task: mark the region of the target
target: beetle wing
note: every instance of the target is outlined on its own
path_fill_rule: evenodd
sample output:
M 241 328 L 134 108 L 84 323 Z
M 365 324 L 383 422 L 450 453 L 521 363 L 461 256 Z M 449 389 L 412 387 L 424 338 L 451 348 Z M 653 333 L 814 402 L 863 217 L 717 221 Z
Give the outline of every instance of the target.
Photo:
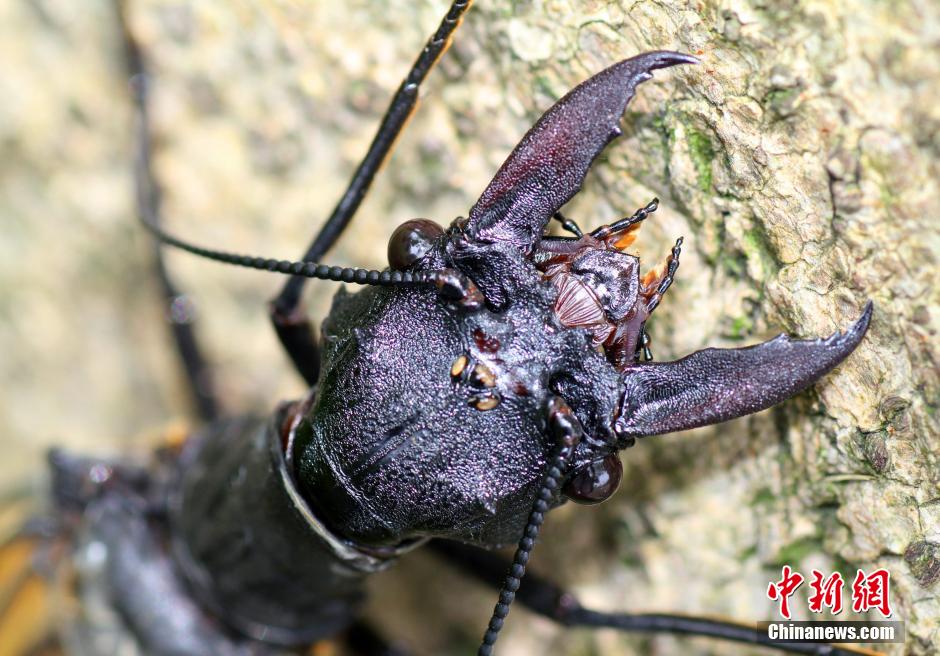
M 651 71 L 683 63 L 698 63 L 694 57 L 670 51 L 656 51 L 639 55 L 613 65 L 576 87 L 545 113 L 523 138 L 503 164 L 470 212 L 467 228 L 471 238 L 485 242 L 503 241 L 513 243 L 528 253 L 539 241 L 547 223 L 555 212 L 578 192 L 592 162 L 608 143 L 621 134 L 619 121 L 637 86 L 652 77 Z
M 862 315 L 847 332 L 834 334 L 826 339 L 792 340 L 784 334 L 758 345 L 737 349 L 705 349 L 673 362 L 640 364 L 627 371 L 622 378 L 625 388 L 619 417 L 616 422 L 617 435 L 623 438 L 667 433 L 725 421 L 765 409 L 808 387 L 838 364 L 854 350 L 867 330 L 873 307 L 869 301 Z

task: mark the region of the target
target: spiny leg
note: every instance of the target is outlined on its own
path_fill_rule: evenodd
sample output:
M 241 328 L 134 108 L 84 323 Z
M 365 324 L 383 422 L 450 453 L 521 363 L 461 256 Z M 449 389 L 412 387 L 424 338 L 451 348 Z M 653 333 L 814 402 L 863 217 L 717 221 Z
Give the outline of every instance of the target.
M 626 248 L 632 243 L 635 236 L 635 227 L 658 209 L 659 199 L 654 197 L 647 205 L 639 209 L 632 215 L 624 218 L 610 225 L 600 227 L 591 233 L 594 238 L 612 240 L 615 246 L 621 250 Z M 646 361 L 652 361 L 653 357 L 650 347 L 651 340 L 646 330 L 645 322 L 641 327 L 634 356 L 635 361 L 639 361 L 641 354 Z
M 789 653 L 835 656 L 846 656 L 872 653 L 865 650 L 840 647 L 819 643 L 770 643 L 765 632 L 754 625 L 691 616 L 656 613 L 633 614 L 600 612 L 583 607 L 574 594 L 535 574 L 529 572 L 516 593 L 516 599 L 532 611 L 566 627 L 612 628 L 627 632 L 680 634 L 762 645 Z M 509 565 L 503 557 L 478 547 L 445 540 L 433 540 L 429 546 L 435 553 L 464 573 L 489 585 L 497 585 Z
M 269 316 L 279 341 L 296 369 L 307 385 L 312 386 L 316 384 L 319 378 L 320 362 L 320 357 L 316 331 L 308 316 L 305 305 L 299 299 L 293 307 L 285 312 L 280 310 L 275 300 L 269 303 Z
M 199 417 L 206 422 L 214 420 L 219 415 L 219 405 L 215 394 L 211 367 L 204 356 L 193 327 L 194 319 L 193 301 L 175 287 L 166 268 L 162 248 L 155 243 L 154 254 L 157 276 L 162 290 L 167 316 L 177 351 L 184 369 L 191 396 Z
M 201 420 L 210 421 L 218 416 L 219 406 L 214 390 L 211 369 L 196 338 L 193 323 L 192 301 L 177 289 L 166 267 L 161 243 L 154 242 L 154 265 L 164 301 L 166 314 L 196 410 Z M 154 174 L 152 164 L 152 142 L 148 100 L 148 80 L 142 53 L 130 29 L 125 2 L 119 0 L 116 5 L 125 51 L 125 58 L 137 115 L 135 164 L 134 168 L 137 210 L 144 220 L 156 226 L 161 225 L 161 191 Z
M 651 202 L 636 211 L 633 215 L 620 219 L 613 223 L 599 227 L 590 233 L 591 237 L 601 240 L 609 239 L 622 233 L 629 232 L 631 228 L 644 220 L 658 208 L 659 198 L 654 198 Z M 564 229 L 573 234 L 578 240 L 583 236 L 583 232 L 575 221 L 567 217 L 562 212 L 558 211 L 553 214 L 552 219 L 560 222 Z M 629 244 L 618 247 L 624 248 Z
M 353 175 L 347 188 L 327 220 L 317 233 L 302 259 L 306 261 L 318 261 L 332 246 L 352 219 L 376 175 L 417 104 L 419 87 L 435 64 L 448 47 L 453 34 L 470 5 L 472 0 L 458 0 L 452 3 L 446 15 L 417 58 L 393 97 L 367 152 Z M 315 384 L 319 371 L 319 359 L 314 329 L 301 304 L 301 298 L 306 279 L 299 277 L 290 277 L 270 306 L 270 316 L 278 337 L 287 353 L 308 384 Z

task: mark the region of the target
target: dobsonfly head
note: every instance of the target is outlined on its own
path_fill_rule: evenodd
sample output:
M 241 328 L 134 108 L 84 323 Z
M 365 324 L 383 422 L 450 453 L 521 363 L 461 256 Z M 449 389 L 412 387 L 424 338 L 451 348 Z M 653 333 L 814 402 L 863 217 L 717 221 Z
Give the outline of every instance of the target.
M 389 245 L 389 265 L 416 276 L 455 271 L 479 297 L 469 306 L 458 294 L 443 298 L 426 289 L 367 289 L 355 295 L 340 292 L 323 327 L 322 369 L 314 400 L 289 445 L 299 486 L 331 527 L 361 545 L 384 546 L 419 537 L 445 537 L 490 546 L 514 542 L 522 532 L 556 447 L 551 428 L 567 421 L 580 441 L 568 457 L 560 491 L 552 491 L 549 507 L 568 498 L 589 504 L 604 500 L 616 490 L 622 473 L 617 453 L 640 437 L 718 422 L 765 408 L 808 386 L 845 357 L 864 335 L 870 311 L 845 335 L 817 341 L 792 341 L 782 337 L 749 349 L 701 351 L 677 362 L 650 362 L 644 327 L 679 267 L 680 238 L 663 266 L 641 275 L 639 259 L 624 252 L 639 225 L 658 206 L 655 200 L 632 216 L 571 239 L 544 236 L 548 222 L 579 189 L 593 159 L 620 133 L 619 119 L 637 87 L 655 69 L 697 61 L 680 53 L 652 52 L 617 63 L 577 87 L 546 112 L 512 152 L 466 218 L 457 218 L 446 230 L 427 220 L 408 221 L 395 231 Z
M 731 419 L 769 407 L 806 388 L 845 358 L 865 335 L 872 305 L 848 331 L 823 340 L 792 340 L 784 336 L 744 349 L 705 349 L 674 362 L 651 362 L 645 325 L 677 273 L 682 240 L 678 239 L 664 266 L 642 273 L 639 260 L 625 252 L 642 220 L 657 209 L 655 200 L 632 216 L 585 234 L 557 212 L 578 192 L 595 157 L 620 133 L 619 120 L 637 87 L 657 69 L 698 62 L 689 55 L 658 50 L 619 62 L 577 86 L 543 115 L 511 153 L 469 213 L 445 228 L 423 218 L 404 222 L 389 239 L 389 270 L 380 272 L 236 255 L 196 247 L 171 237 L 143 217 L 164 242 L 210 258 L 255 268 L 368 285 L 356 295 L 340 290 L 322 327 L 319 379 L 285 444 L 298 488 L 326 524 L 337 534 L 364 547 L 384 547 L 424 537 L 445 537 L 488 546 L 514 542 L 542 511 L 569 499 L 590 504 L 604 500 L 616 490 L 622 473 L 617 453 L 639 437 L 677 431 Z M 568 238 L 544 235 L 553 216 L 576 235 Z

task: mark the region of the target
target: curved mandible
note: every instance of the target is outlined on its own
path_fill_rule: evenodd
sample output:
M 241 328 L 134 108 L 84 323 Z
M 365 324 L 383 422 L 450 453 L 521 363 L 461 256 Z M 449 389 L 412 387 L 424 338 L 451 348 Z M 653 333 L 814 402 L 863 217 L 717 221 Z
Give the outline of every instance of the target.
M 483 242 L 511 242 L 528 254 L 540 240 L 546 225 L 554 213 L 578 192 L 592 162 L 608 143 L 621 134 L 619 121 L 637 86 L 652 77 L 651 71 L 680 64 L 698 64 L 696 57 L 671 51 L 653 51 L 621 61 L 585 81 L 566 95 L 544 114 L 522 139 L 503 164 L 470 212 L 466 228 L 471 239 Z
M 754 346 L 736 349 L 705 349 L 673 362 L 639 364 L 627 370 L 623 377 L 624 387 L 620 415 L 614 424 L 618 438 L 630 444 L 635 437 L 667 433 L 717 423 L 760 411 L 786 399 L 814 383 L 848 356 L 858 345 L 868 329 L 873 307 L 869 300 L 859 319 L 844 333 L 836 333 L 825 339 L 793 340 L 784 335 Z

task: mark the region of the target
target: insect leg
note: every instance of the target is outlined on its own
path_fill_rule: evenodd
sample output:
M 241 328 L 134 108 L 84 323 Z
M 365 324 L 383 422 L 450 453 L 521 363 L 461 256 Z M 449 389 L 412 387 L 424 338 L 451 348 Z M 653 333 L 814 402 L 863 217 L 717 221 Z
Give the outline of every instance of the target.
M 637 343 L 635 359 L 638 363 L 640 360 L 640 354 L 648 362 L 653 360 L 653 355 L 650 346 L 651 340 L 644 324 L 640 330 L 640 334 Z
M 791 643 L 787 644 L 769 643 L 766 633 L 755 625 L 700 617 L 662 613 L 646 613 L 640 614 L 600 612 L 583 607 L 574 594 L 535 574 L 529 572 L 516 593 L 517 600 L 532 611 L 566 627 L 612 628 L 627 632 L 678 634 L 700 636 L 765 646 L 789 653 L 840 656 L 867 654 L 871 652 L 819 643 Z M 498 555 L 478 547 L 445 540 L 434 540 L 428 545 L 436 554 L 461 571 L 489 585 L 497 584 L 509 566 L 506 560 Z
M 297 371 L 309 386 L 315 385 L 319 377 L 320 361 L 319 349 L 315 329 L 307 314 L 304 304 L 299 299 L 294 306 L 286 311 L 280 309 L 275 301 L 269 302 L 269 316 L 278 338 L 281 344 Z
M 636 211 L 633 215 L 621 219 L 609 225 L 602 226 L 592 231 L 591 236 L 599 240 L 603 240 L 615 235 L 628 231 L 634 226 L 640 223 L 658 209 L 659 202 L 659 198 L 654 198 L 651 202 Z
M 553 214 L 552 218 L 560 222 L 563 228 L 574 235 L 578 238 L 583 237 L 583 232 L 575 221 L 567 217 L 559 211 L 557 211 Z
M 97 585 L 119 614 L 128 636 L 138 643 L 143 653 L 197 656 L 204 654 L 216 654 L 220 656 L 238 656 L 249 653 L 268 654 L 272 652 L 243 638 L 236 637 L 204 609 L 193 597 L 186 583 L 181 577 L 166 547 L 166 536 L 146 515 L 146 506 L 132 494 L 108 494 L 96 501 L 88 517 L 88 534 L 106 548 L 107 560 L 97 581 L 82 581 L 83 585 Z
M 306 261 L 318 261 L 332 246 L 352 219 L 382 164 L 389 154 L 397 138 L 417 104 L 419 87 L 435 64 L 448 47 L 453 34 L 471 4 L 471 0 L 455 0 L 434 33 L 427 42 L 393 97 L 368 150 L 352 177 L 348 186 L 328 219 L 318 232 L 302 259 Z M 310 356 L 317 349 L 311 323 L 297 312 L 305 282 L 304 278 L 294 276 L 288 279 L 278 295 L 271 303 L 271 316 L 278 336 L 288 354 L 308 381 L 313 372 L 309 368 Z
M 199 418 L 206 422 L 212 421 L 219 415 L 219 406 L 214 389 L 211 367 L 204 356 L 195 333 L 193 324 L 194 320 L 193 303 L 188 296 L 178 291 L 169 275 L 165 265 L 162 247 L 158 244 L 154 244 L 154 257 L 158 280 L 162 291 L 167 315 L 176 349 L 181 361 L 189 388 L 190 395 L 196 408 Z
M 683 238 L 681 237 L 677 239 L 668 259 L 665 273 L 659 282 L 655 290 L 647 302 L 647 312 L 652 313 L 658 305 L 665 293 L 671 285 L 679 265 L 679 260 Z
M 154 242 L 154 265 L 164 301 L 166 314 L 196 410 L 201 420 L 210 421 L 218 415 L 219 406 L 215 394 L 210 367 L 199 345 L 193 328 L 194 317 L 192 301 L 176 287 L 166 267 L 161 244 Z M 137 210 L 140 215 L 157 227 L 161 224 L 161 192 L 152 168 L 152 141 L 149 121 L 147 76 L 142 52 L 132 34 L 127 19 L 125 2 L 119 1 L 116 6 L 124 42 L 126 63 L 137 114 L 135 163 L 134 168 Z

